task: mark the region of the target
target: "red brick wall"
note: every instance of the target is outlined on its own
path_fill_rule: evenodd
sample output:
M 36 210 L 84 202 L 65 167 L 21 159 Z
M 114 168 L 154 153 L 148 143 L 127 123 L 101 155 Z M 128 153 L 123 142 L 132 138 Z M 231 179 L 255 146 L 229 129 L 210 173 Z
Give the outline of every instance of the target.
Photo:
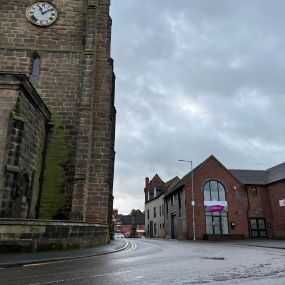
M 268 223 L 272 223 L 271 203 L 269 198 L 269 194 L 268 190 L 266 186 L 248 186 L 247 189 L 248 192 L 249 208 L 248 214 L 249 218 L 254 217 L 252 218 L 256 217 L 265 218 L 266 225 Z M 267 228 L 267 235 L 268 237 L 272 237 L 272 232 L 273 228 Z M 252 191 L 252 187 L 255 187 L 257 190 L 256 196 Z
M 280 207 L 279 204 L 279 200 L 285 199 L 285 181 L 280 181 L 280 182 L 272 184 L 268 186 L 269 196 L 269 200 L 267 201 L 267 205 L 270 201 L 272 212 L 272 237 L 275 238 L 285 238 L 285 207 Z
M 147 184 L 146 188 L 148 189 L 152 189 L 156 187 L 161 186 L 164 184 L 160 177 L 156 174 L 151 181 Z
M 137 225 L 137 230 L 139 230 L 144 231 L 145 229 L 145 225 Z
M 269 199 L 267 188 L 264 186 L 249 186 L 247 187 L 249 203 L 250 204 L 249 209 L 249 216 L 257 216 L 255 215 L 262 216 L 269 215 L 270 213 L 270 203 L 268 199 Z M 252 189 L 253 187 L 257 189 L 257 191 L 256 195 L 252 193 Z
M 149 183 L 147 179 L 146 180 L 146 186 L 144 190 L 145 196 L 145 203 L 148 199 L 148 192 L 153 189 L 157 187 L 163 186 L 164 184 L 164 183 L 158 175 L 156 174 Z
M 243 235 L 248 238 L 247 204 L 247 197 L 246 192 L 238 181 L 234 179 L 232 175 L 213 157 L 210 157 L 194 176 L 194 186 L 196 206 L 195 207 L 196 237 L 198 239 L 203 239 L 203 236 L 206 232 L 204 207 L 204 198 L 203 187 L 206 181 L 211 180 L 218 180 L 226 187 L 226 195 L 228 203 L 228 212 L 229 234 L 238 235 Z M 192 199 L 191 188 L 191 181 L 188 181 L 185 186 L 186 192 L 186 210 L 188 234 L 189 239 L 193 239 L 192 214 L 192 210 L 191 203 Z M 230 229 L 230 223 L 235 221 L 236 225 L 235 229 Z

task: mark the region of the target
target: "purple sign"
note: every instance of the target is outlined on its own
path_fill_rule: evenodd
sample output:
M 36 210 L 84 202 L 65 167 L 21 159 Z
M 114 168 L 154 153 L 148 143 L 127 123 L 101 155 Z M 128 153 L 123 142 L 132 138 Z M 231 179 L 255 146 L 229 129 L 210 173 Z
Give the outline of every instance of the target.
M 221 205 L 215 205 L 213 206 L 204 206 L 205 211 L 210 212 L 223 212 L 225 207 Z
M 227 202 L 225 201 L 204 201 L 204 210 L 207 212 L 222 212 L 227 211 Z

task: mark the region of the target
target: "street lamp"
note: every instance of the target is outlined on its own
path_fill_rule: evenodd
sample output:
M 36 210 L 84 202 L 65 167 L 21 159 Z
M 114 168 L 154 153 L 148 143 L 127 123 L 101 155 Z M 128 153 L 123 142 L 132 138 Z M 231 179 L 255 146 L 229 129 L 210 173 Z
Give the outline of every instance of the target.
M 192 199 L 191 203 L 192 207 L 192 218 L 193 234 L 193 239 L 194 241 L 196 240 L 196 236 L 195 219 L 195 200 L 194 191 L 193 174 L 193 165 L 192 161 L 184 160 L 177 160 L 180 162 L 186 162 L 191 164 L 191 185 Z

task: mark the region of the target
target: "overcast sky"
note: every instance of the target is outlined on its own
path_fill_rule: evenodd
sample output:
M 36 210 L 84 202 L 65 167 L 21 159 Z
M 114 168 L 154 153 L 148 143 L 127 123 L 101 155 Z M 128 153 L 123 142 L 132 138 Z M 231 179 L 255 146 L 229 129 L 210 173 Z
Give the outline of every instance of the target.
M 265 169 L 285 161 L 285 31 L 285 0 L 253 0 L 249 1 L 211 0 L 112 0 L 111 15 L 113 20 L 112 35 L 112 53 L 116 76 L 116 103 L 117 113 L 115 179 L 114 186 L 114 207 L 119 209 L 120 213 L 128 213 L 134 208 L 144 210 L 144 185 L 146 176 L 152 178 L 157 172 L 164 182 L 178 175 L 181 179 L 190 169 L 190 164 L 177 162 L 178 159 L 193 160 L 194 167 L 213 153 L 227 168 L 254 169 Z

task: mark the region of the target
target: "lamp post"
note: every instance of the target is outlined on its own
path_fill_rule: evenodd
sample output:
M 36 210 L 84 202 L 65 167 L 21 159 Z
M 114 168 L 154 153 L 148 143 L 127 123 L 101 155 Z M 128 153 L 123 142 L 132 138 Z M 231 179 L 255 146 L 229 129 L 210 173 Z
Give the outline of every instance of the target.
M 193 163 L 191 159 L 191 161 L 185 160 L 177 160 L 180 162 L 186 162 L 191 164 L 191 187 L 192 199 L 191 203 L 192 207 L 192 218 L 193 234 L 193 239 L 195 242 L 196 238 L 196 234 L 195 219 L 195 200 L 194 191 L 193 174 Z

